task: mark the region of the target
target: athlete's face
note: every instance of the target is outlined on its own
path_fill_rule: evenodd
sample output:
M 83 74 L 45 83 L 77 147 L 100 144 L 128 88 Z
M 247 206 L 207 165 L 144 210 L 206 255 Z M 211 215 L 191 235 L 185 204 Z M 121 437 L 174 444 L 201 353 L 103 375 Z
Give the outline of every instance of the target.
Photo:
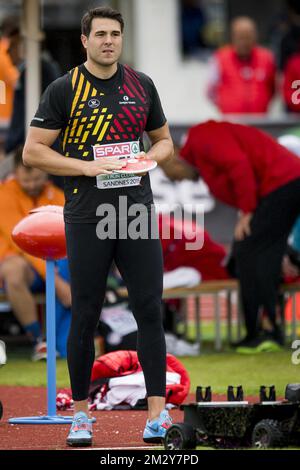
M 91 25 L 91 31 L 89 36 L 82 35 L 81 37 L 82 43 L 87 52 L 88 59 L 93 61 L 102 66 L 110 66 L 117 62 L 122 52 L 122 44 L 123 36 L 121 30 L 121 26 L 118 21 L 106 18 L 94 18 Z
M 16 179 L 24 192 L 31 197 L 38 197 L 43 190 L 47 181 L 47 174 L 41 170 L 33 168 L 26 168 L 19 164 L 15 171 L 15 175 Z

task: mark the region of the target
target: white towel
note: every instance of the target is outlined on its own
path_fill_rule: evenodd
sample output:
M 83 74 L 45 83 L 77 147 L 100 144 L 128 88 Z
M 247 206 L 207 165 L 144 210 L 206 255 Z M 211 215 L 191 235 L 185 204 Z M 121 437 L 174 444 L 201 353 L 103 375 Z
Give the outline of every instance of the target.
M 193 287 L 197 285 L 201 282 L 201 275 L 195 268 L 187 267 L 180 267 L 169 272 L 164 273 L 163 278 L 163 288 L 166 289 L 181 287 Z
M 97 410 L 111 410 L 113 407 L 122 403 L 126 403 L 133 407 L 136 405 L 137 401 L 146 397 L 146 390 L 144 376 L 143 372 L 139 372 L 125 376 L 113 378 L 109 380 L 109 390 L 105 396 L 101 400 L 97 400 L 97 404 L 96 406 Z M 179 384 L 181 379 L 180 375 L 176 373 L 166 372 L 166 378 L 167 384 Z

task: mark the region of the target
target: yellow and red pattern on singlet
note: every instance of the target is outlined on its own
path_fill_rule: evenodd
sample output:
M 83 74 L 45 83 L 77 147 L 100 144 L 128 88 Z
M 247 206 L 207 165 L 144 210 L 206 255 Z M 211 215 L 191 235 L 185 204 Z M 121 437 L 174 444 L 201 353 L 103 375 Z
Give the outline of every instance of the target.
M 73 96 L 70 115 L 68 123 L 63 135 L 63 152 L 69 157 L 68 144 L 76 145 L 77 154 L 83 157 L 87 157 L 90 153 L 87 147 L 88 141 L 92 140 L 94 145 L 105 143 L 132 140 L 138 139 L 145 127 L 147 119 L 147 112 L 146 95 L 136 73 L 127 66 L 124 66 L 124 77 L 123 84 L 117 89 L 121 99 L 125 94 L 130 99 L 136 99 L 136 105 L 119 105 L 114 110 L 107 107 L 99 107 L 92 109 L 85 105 L 89 100 L 105 96 L 105 93 L 98 90 L 95 87 L 81 71 L 79 67 L 74 68 L 70 72 L 72 79 Z

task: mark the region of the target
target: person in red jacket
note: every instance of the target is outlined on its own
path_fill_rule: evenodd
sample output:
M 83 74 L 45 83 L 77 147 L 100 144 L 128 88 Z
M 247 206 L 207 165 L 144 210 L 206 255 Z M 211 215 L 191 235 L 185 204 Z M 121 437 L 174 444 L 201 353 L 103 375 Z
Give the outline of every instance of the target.
M 300 113 L 300 51 L 297 53 L 292 55 L 287 62 L 284 70 L 283 77 L 283 85 L 282 89 L 283 97 L 286 107 L 288 111 L 293 112 Z
M 170 178 L 179 180 L 185 178 L 194 179 L 201 175 L 213 195 L 223 202 L 238 209 L 239 213 L 234 235 L 235 239 L 233 251 L 240 283 L 243 307 L 247 331 L 247 335 L 241 344 L 256 347 L 259 341 L 259 311 L 262 306 L 267 313 L 272 327 L 272 338 L 281 344 L 283 340 L 281 330 L 276 321 L 276 303 L 283 255 L 286 247 L 288 236 L 295 221 L 300 212 L 300 161 L 298 157 L 282 146 L 270 136 L 260 130 L 247 126 L 225 122 L 210 121 L 193 127 L 189 130 L 187 139 L 180 153 L 181 159 L 178 158 L 169 165 L 165 164 L 162 168 Z
M 202 281 L 228 279 L 229 275 L 224 265 L 224 260 L 226 256 L 226 252 L 223 246 L 215 242 L 210 236 L 208 232 L 194 222 L 191 223 L 190 232 L 195 236 L 187 236 L 187 228 L 182 221 L 168 215 L 159 214 L 159 233 L 162 247 L 164 264 L 164 272 L 168 272 L 176 269 L 180 267 L 188 267 L 193 268 L 199 272 Z M 192 244 L 201 236 L 203 239 L 203 244 L 202 248 L 197 250 L 187 249 L 187 243 Z M 164 237 L 164 229 L 167 225 L 170 230 L 170 236 Z M 178 234 L 175 236 L 175 231 Z
M 236 17 L 231 24 L 231 36 L 232 44 L 221 48 L 213 55 L 209 76 L 208 96 L 214 103 L 222 113 L 266 113 L 269 104 L 273 96 L 275 89 L 275 85 L 276 67 L 273 55 L 270 51 L 260 46 L 256 45 L 257 37 L 257 33 L 256 26 L 253 20 L 247 17 Z

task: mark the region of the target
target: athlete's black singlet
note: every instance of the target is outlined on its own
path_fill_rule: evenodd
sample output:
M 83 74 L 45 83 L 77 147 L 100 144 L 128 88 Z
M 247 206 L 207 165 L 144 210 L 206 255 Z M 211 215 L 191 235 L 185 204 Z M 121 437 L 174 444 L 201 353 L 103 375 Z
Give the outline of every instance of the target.
M 94 160 L 94 147 L 100 145 L 122 143 L 126 143 L 134 145 L 139 144 L 139 151 L 143 150 L 142 138 L 144 131 L 150 131 L 162 127 L 166 121 L 157 91 L 151 79 L 144 74 L 135 71 L 128 66 L 119 64 L 117 71 L 114 76 L 107 80 L 100 79 L 91 74 L 82 64 L 52 83 L 43 94 L 39 107 L 32 121 L 30 126 L 48 129 L 61 129 L 60 138 L 63 154 L 67 157 L 89 160 Z M 135 203 L 151 205 L 153 199 L 148 173 L 134 186 L 129 186 L 130 181 L 120 181 L 120 185 L 107 189 L 100 189 L 96 178 L 82 176 L 76 177 L 65 176 L 65 195 L 66 201 L 64 213 L 66 222 L 94 223 L 100 219 L 96 216 L 97 207 L 103 203 L 109 203 L 118 208 L 119 196 L 124 195 L 128 196 L 128 205 Z

